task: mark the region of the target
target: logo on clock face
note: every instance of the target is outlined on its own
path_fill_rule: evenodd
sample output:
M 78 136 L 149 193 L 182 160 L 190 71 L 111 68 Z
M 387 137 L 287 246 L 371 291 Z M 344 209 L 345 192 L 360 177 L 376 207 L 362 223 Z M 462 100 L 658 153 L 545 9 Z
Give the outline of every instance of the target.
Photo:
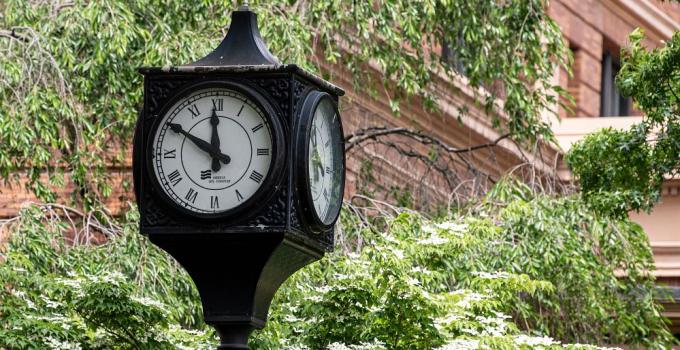
M 227 88 L 210 88 L 196 91 L 176 102 L 160 120 L 153 141 L 153 167 L 155 175 L 163 190 L 176 204 L 192 212 L 209 214 L 225 212 L 240 205 L 256 193 L 268 175 L 272 161 L 273 138 L 268 120 L 260 107 L 241 93 Z
M 205 170 L 200 172 L 200 176 L 201 180 L 211 179 L 212 174 L 212 170 L 210 169 Z

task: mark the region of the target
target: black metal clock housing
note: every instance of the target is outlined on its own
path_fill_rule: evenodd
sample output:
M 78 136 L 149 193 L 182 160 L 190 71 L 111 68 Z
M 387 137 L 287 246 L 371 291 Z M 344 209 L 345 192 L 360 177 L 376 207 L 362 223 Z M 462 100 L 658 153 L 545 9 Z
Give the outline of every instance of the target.
M 200 293 L 206 322 L 216 328 L 221 338 L 220 349 L 247 349 L 247 339 L 252 329 L 264 327 L 271 299 L 281 283 L 299 268 L 318 259 L 333 246 L 333 227 L 339 208 L 332 207 L 330 217 L 322 217 L 309 210 L 314 204 L 310 191 L 309 160 L 295 156 L 309 151 L 310 131 L 313 127 L 314 111 L 319 103 L 332 104 L 340 134 L 334 131 L 334 147 L 342 147 L 342 132 L 337 106 L 338 99 L 345 91 L 291 64 L 281 64 L 267 49 L 257 29 L 256 15 L 245 6 L 232 13 L 232 21 L 226 37 L 214 51 L 194 63 L 175 67 L 148 67 L 138 69 L 144 76 L 144 98 L 136 129 L 133 150 L 133 172 L 136 198 L 140 212 L 140 232 L 171 255 L 188 271 Z M 338 172 L 333 183 L 341 201 L 344 184 L 344 151 L 317 164 Z
M 279 117 L 281 113 L 261 93 L 239 82 L 231 81 L 210 80 L 189 84 L 166 102 L 151 125 L 146 147 L 146 169 L 157 169 L 165 162 L 176 166 L 162 176 L 150 174 L 151 184 L 165 204 L 185 215 L 205 219 L 233 219 L 247 216 L 252 206 L 268 201 L 277 192 L 270 189 L 280 187 L 282 171 L 285 165 L 285 133 Z M 221 149 L 228 153 L 235 148 L 251 148 L 247 166 L 237 166 L 234 159 L 244 154 L 230 154 L 229 161 L 217 163 L 220 171 L 230 167 L 236 168 L 234 180 L 216 174 L 224 173 L 211 168 L 212 159 L 188 138 L 171 130 L 166 115 L 175 121 L 181 118 L 183 109 L 189 125 L 215 127 L 210 125 L 212 110 L 200 110 L 196 101 L 202 101 L 214 103 L 214 115 L 232 125 L 220 126 L 224 129 L 238 129 L 244 140 L 225 138 L 234 134 L 234 130 L 227 130 L 227 135 L 223 135 Z M 178 148 L 165 147 L 154 135 L 159 133 L 163 135 L 174 134 L 182 141 Z M 249 121 L 251 125 L 243 128 L 243 112 L 246 107 L 261 114 Z M 269 142 L 261 148 L 256 148 L 253 141 L 255 135 L 268 134 Z M 252 193 L 239 192 L 238 183 L 243 181 L 258 185 Z M 266 159 L 268 164 L 263 169 L 251 170 L 252 160 Z M 200 196 L 208 210 L 197 210 L 196 203 Z M 231 104 L 234 109 L 231 113 L 225 110 L 225 97 Z M 233 202 L 229 209 L 223 210 L 225 202 Z M 175 191 L 176 187 L 187 188 L 184 192 Z M 186 182 L 189 186 L 178 186 Z M 211 137 L 204 137 L 207 143 Z M 191 134 L 194 127 L 186 133 Z M 207 157 L 200 157 L 201 153 Z

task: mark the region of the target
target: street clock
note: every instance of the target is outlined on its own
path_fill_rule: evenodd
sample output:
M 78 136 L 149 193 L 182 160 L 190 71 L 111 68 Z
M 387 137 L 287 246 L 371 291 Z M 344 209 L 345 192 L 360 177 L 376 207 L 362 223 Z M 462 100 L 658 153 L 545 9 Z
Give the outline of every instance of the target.
M 153 169 L 152 184 L 158 191 L 159 196 L 178 211 L 188 215 L 203 218 L 226 218 L 235 214 L 246 215 L 252 205 L 258 205 L 265 195 L 273 193 L 270 188 L 278 183 L 285 158 L 283 128 L 273 107 L 254 90 L 241 83 L 212 81 L 193 84 L 167 102 L 159 116 L 152 125 L 147 151 L 148 168 Z
M 333 246 L 333 228 L 341 209 L 345 177 L 345 159 L 341 118 L 338 108 L 339 97 L 344 94 L 342 89 L 292 64 L 282 64 L 268 51 L 257 29 L 256 15 L 245 6 L 233 12 L 229 31 L 219 46 L 205 57 L 191 64 L 173 67 L 146 67 L 139 70 L 144 76 L 144 102 L 136 127 L 133 155 L 135 193 L 140 212 L 140 232 L 169 253 L 188 271 L 200 293 L 206 322 L 216 328 L 221 338 L 220 349 L 247 349 L 247 339 L 252 330 L 264 326 L 272 297 L 282 282 L 300 268 L 318 259 Z

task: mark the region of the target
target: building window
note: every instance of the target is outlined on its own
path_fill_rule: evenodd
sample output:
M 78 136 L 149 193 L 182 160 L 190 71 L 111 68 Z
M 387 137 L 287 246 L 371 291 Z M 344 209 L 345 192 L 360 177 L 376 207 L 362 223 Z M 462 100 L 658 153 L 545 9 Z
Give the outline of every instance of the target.
M 617 89 L 615 82 L 615 78 L 620 69 L 620 64 L 617 58 L 612 55 L 610 51 L 605 51 L 603 56 L 602 65 L 601 99 L 601 116 L 605 117 L 614 116 L 627 116 L 631 114 L 631 99 L 622 96 Z
M 441 55 L 443 63 L 447 65 L 458 73 L 464 76 L 466 75 L 466 69 L 460 57 L 459 49 L 463 47 L 464 43 L 463 39 L 459 36 L 456 41 L 453 45 L 445 40 L 442 44 L 442 51 Z

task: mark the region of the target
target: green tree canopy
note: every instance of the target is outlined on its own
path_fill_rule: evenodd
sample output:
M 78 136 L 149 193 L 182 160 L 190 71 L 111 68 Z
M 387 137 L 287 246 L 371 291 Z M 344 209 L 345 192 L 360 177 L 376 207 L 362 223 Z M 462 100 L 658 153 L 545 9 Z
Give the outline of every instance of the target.
M 567 160 L 580 184 L 584 195 L 598 210 L 624 216 L 631 210 L 650 210 L 660 197 L 661 186 L 665 178 L 680 174 L 678 166 L 680 159 L 680 75 L 680 32 L 676 32 L 671 39 L 658 48 L 649 49 L 643 45 L 644 33 L 640 28 L 630 34 L 630 46 L 622 50 L 622 68 L 616 78 L 617 87 L 626 96 L 632 97 L 636 107 L 644 113 L 644 121 L 628 130 L 606 129 L 588 136 L 570 150 Z
M 141 104 L 141 77 L 135 70 L 139 67 L 186 64 L 208 53 L 222 38 L 236 4 L 214 0 L 188 1 L 152 0 L 78 0 L 66 3 L 43 1 L 7 0 L 0 7 L 0 140 L 0 175 L 5 178 L 17 178 L 19 170 L 26 169 L 29 180 L 28 186 L 43 200 L 55 200 L 51 187 L 71 179 L 78 187 L 75 198 L 90 207 L 111 191 L 105 170 L 106 160 L 120 162 L 123 156 L 111 146 L 129 144 L 137 111 Z M 554 92 L 559 89 L 549 84 L 555 64 L 564 64 L 568 57 L 558 27 L 545 13 L 545 0 L 479 1 L 430 0 L 426 1 L 392 0 L 384 2 L 319 0 L 311 1 L 283 1 L 251 1 L 250 5 L 259 14 L 261 31 L 273 52 L 286 62 L 297 63 L 316 73 L 328 74 L 321 62 L 334 64 L 352 73 L 357 93 L 372 93 L 385 86 L 396 113 L 399 100 L 411 96 L 423 98 L 427 107 L 433 107 L 432 79 L 435 74 L 454 75 L 454 70 L 441 64 L 435 48 L 449 42 L 472 87 L 489 87 L 487 96 L 480 93 L 480 104 L 495 110 L 496 97 L 503 97 L 502 109 L 508 120 L 495 119 L 495 124 L 521 140 L 550 135 L 549 127 L 540 119 L 541 112 L 555 101 Z M 381 73 L 375 75 L 370 65 L 376 65 Z

